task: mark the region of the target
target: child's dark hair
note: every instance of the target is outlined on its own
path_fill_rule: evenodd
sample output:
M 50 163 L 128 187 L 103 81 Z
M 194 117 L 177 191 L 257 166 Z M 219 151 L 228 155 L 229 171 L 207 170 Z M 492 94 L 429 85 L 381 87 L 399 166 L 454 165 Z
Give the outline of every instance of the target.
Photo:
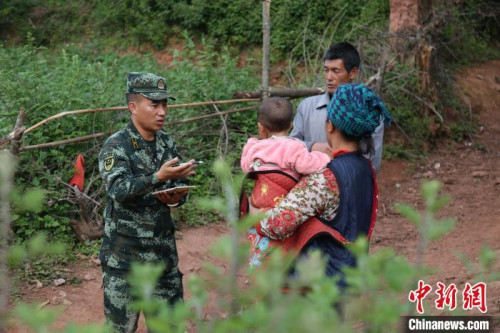
M 293 119 L 293 107 L 290 101 L 287 99 L 279 97 L 271 97 L 263 100 L 258 109 L 257 121 L 271 132 L 280 132 L 289 129 Z
M 340 42 L 333 45 L 328 49 L 323 58 L 323 61 L 341 59 L 343 60 L 344 66 L 348 73 L 352 71 L 351 70 L 355 68 L 359 68 L 360 64 L 360 57 L 358 52 L 355 47 L 351 44 L 347 42 Z

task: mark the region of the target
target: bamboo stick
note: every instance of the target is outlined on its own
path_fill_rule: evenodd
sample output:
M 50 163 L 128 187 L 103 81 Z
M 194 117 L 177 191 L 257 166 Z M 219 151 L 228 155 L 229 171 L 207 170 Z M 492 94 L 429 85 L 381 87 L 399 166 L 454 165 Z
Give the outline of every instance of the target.
M 23 147 L 19 150 L 21 152 L 39 149 L 52 147 L 69 144 L 79 142 L 90 140 L 92 139 L 101 137 L 106 136 L 112 133 L 113 132 L 99 132 L 101 133 L 96 133 L 89 135 L 84 136 L 70 139 L 62 140 L 46 143 L 34 145 Z
M 111 107 L 107 108 L 85 109 L 81 110 L 67 111 L 62 112 L 47 118 L 32 126 L 26 129 L 24 133 L 27 133 L 35 129 L 48 122 L 62 117 L 68 115 L 81 114 L 97 112 L 104 111 L 118 111 L 127 110 L 129 107 Z M 217 101 L 203 102 L 180 104 L 168 105 L 169 109 L 185 107 L 193 107 L 209 105 L 227 104 L 231 104 L 243 102 L 249 102 L 260 101 L 260 98 L 246 98 L 242 99 L 227 100 Z
M 102 137 L 110 134 L 113 132 L 100 132 L 80 137 L 52 142 L 34 145 L 23 147 L 20 150 L 21 152 L 39 149 L 43 148 L 47 148 L 80 142 Z M 258 108 L 258 105 L 252 106 L 236 109 L 226 111 L 218 113 L 199 116 L 178 120 L 171 121 L 164 124 L 164 126 L 186 123 L 190 122 L 204 119 L 209 118 L 216 117 L 227 114 L 245 111 L 254 109 Z
M 186 123 L 193 121 L 209 118 L 215 117 L 223 115 L 232 113 L 245 111 L 254 109 L 258 108 L 258 104 L 253 106 L 246 107 L 244 108 L 236 109 L 225 111 L 218 113 L 199 116 L 173 121 L 165 123 L 165 126 L 177 124 Z
M 30 127 L 24 132 L 27 133 L 31 131 L 52 120 L 54 120 L 62 117 L 68 115 L 89 113 L 103 111 L 112 111 L 127 110 L 127 107 L 111 107 L 107 108 L 87 109 L 82 110 L 66 111 L 62 112 L 47 118 Z

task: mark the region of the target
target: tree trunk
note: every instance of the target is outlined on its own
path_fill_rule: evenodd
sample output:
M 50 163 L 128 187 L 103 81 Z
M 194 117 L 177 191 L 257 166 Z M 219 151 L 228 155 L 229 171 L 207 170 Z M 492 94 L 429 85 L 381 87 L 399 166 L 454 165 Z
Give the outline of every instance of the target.
M 432 25 L 429 22 L 431 16 L 433 4 L 441 0 L 391 0 L 390 5 L 390 22 L 391 44 L 398 54 L 401 62 L 413 66 L 418 70 L 419 82 L 420 87 L 419 92 L 420 97 L 424 100 L 422 114 L 430 118 L 430 130 L 434 135 L 441 124 L 435 122 L 434 116 L 436 112 L 434 105 L 438 100 L 437 91 L 432 74 L 433 70 L 433 60 L 435 53 L 435 47 L 430 43 L 426 35 L 428 33 L 427 28 Z
M 263 53 L 262 76 L 262 99 L 269 98 L 269 79 L 270 57 L 270 31 L 271 27 L 270 18 L 270 6 L 271 0 L 263 0 L 263 7 L 262 11 L 263 21 Z
M 432 10 L 433 0 L 390 0 L 390 21 L 389 30 L 392 36 L 391 41 L 392 46 L 399 52 L 408 53 L 415 45 L 416 47 L 415 40 L 419 38 L 417 35 L 419 27 L 427 20 Z

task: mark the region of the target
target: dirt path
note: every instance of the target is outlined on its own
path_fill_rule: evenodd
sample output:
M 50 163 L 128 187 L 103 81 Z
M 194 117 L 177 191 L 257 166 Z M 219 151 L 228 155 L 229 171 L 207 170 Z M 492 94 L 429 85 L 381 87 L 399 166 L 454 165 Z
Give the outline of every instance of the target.
M 457 253 L 463 253 L 470 259 L 476 260 L 483 244 L 487 244 L 500 256 L 500 85 L 497 81 L 500 77 L 500 61 L 494 61 L 470 69 L 460 77 L 459 84 L 470 99 L 473 113 L 480 118 L 481 127 L 471 143 L 444 143 L 419 163 L 409 164 L 402 161 L 385 161 L 378 177 L 380 200 L 377 225 L 372 239 L 372 252 L 384 247 L 393 247 L 399 255 L 407 256 L 411 261 L 415 261 L 418 238 L 417 230 L 394 211 L 394 202 L 406 202 L 422 209 L 419 186 L 423 179 L 434 178 L 444 183 L 442 193 L 451 196 L 452 201 L 438 215 L 457 218 L 457 224 L 454 230 L 441 239 L 430 244 L 425 255 L 425 264 L 437 268 L 436 273 L 425 282 L 434 286 L 439 280 L 447 285 L 454 283 L 461 292 L 466 282 L 474 283 L 470 274 L 458 258 Z M 28 287 L 24 297 L 25 301 L 42 303 L 48 301 L 55 303 L 61 302 L 64 309 L 53 329 L 64 327 L 68 322 L 85 323 L 100 323 L 104 322 L 100 280 L 100 268 L 88 260 L 83 260 L 70 266 L 76 276 L 89 278 L 77 286 L 45 287 L 39 289 Z M 207 255 L 207 248 L 221 237 L 229 233 L 229 229 L 223 223 L 192 229 L 183 229 L 183 238 L 178 241 L 181 269 L 187 277 L 191 274 L 204 275 L 203 261 L 210 260 L 224 267 L 224 262 Z M 487 283 L 488 314 L 498 316 L 500 312 L 500 281 Z M 14 327 L 8 332 L 26 332 L 23 327 Z M 145 332 L 143 320 L 138 332 Z M 191 296 L 187 290 L 185 297 Z

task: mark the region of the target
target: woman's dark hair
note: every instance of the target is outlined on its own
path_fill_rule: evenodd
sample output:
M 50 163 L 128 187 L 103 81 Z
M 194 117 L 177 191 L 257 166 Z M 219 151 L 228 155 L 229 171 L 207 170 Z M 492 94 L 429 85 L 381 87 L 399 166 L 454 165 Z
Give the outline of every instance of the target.
M 364 137 L 359 140 L 359 144 L 360 150 L 362 154 L 374 154 L 374 148 L 373 139 L 370 135 L 369 137 Z
M 342 59 L 345 68 L 347 72 L 351 72 L 351 70 L 355 68 L 359 68 L 360 64 L 360 57 L 358 52 L 355 47 L 351 44 L 347 42 L 340 42 L 331 46 L 324 55 L 323 61 L 331 60 Z
M 291 125 L 293 118 L 293 107 L 290 101 L 287 99 L 279 97 L 273 97 L 263 100 L 258 109 L 257 121 L 271 132 L 279 132 L 287 130 Z
M 340 132 L 342 135 L 343 139 L 349 142 L 354 142 L 358 144 L 360 153 L 365 154 L 369 154 L 367 153 L 373 154 L 374 152 L 374 146 L 373 139 L 371 135 L 362 137 L 359 137 L 347 134 L 345 132 L 341 131 Z M 331 122 L 327 117 L 326 121 L 331 123 Z M 336 126 L 332 123 L 334 127 Z
M 358 144 L 360 152 L 363 154 L 373 153 L 374 151 L 374 146 L 372 136 L 358 137 L 357 137 L 341 132 L 345 140 L 352 142 L 356 142 Z

